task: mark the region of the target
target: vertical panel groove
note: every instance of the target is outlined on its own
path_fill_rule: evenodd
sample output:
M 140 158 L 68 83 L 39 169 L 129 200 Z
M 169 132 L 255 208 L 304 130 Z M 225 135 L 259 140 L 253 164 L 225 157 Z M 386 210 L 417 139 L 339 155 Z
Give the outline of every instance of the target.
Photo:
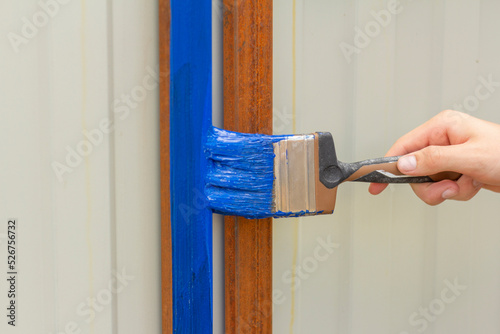
M 115 133 L 109 136 L 109 190 L 110 206 L 109 210 L 110 214 L 110 253 L 111 271 L 118 271 L 117 264 L 117 245 L 116 206 L 116 169 L 115 156 L 116 152 L 115 147 Z M 114 73 L 113 50 L 114 46 L 113 39 L 113 13 L 112 0 L 107 0 L 107 28 L 108 50 L 108 83 L 109 101 L 114 101 Z M 118 298 L 113 298 L 111 310 L 111 326 L 113 334 L 117 334 L 118 330 Z M 111 107 L 108 113 L 108 118 L 112 124 L 115 124 L 114 111 Z

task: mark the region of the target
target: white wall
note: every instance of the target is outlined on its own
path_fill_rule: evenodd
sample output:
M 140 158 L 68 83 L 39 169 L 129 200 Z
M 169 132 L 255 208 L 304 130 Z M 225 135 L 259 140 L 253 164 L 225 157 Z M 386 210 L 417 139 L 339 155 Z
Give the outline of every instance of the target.
M 275 333 L 418 333 L 419 329 L 426 333 L 499 333 L 498 315 L 500 311 L 500 218 L 499 195 L 484 190 L 469 203 L 450 202 L 433 208 L 421 203 L 407 186 L 392 186 L 379 197 L 368 195 L 366 184 L 343 184 L 339 190 L 335 215 L 329 216 L 275 220 L 273 274 L 276 294 L 273 324 Z M 480 84 L 478 78 L 491 76 L 496 83 L 500 81 L 500 45 L 498 39 L 500 2 L 492 0 L 476 1 L 458 0 L 400 0 L 402 12 L 390 16 L 391 22 L 377 33 L 375 26 L 369 45 L 362 47 L 349 63 L 340 48 L 342 41 L 352 45 L 356 26 L 364 30 L 366 25 L 378 25 L 370 12 L 387 9 L 388 1 L 274 0 L 274 97 L 275 133 L 329 131 L 333 133 L 340 161 L 353 161 L 382 156 L 397 138 L 444 109 L 454 108 L 491 121 L 500 122 L 500 92 L 497 86 L 488 98 L 473 106 L 475 90 Z M 442 301 L 441 292 L 456 279 L 467 288 L 449 304 Z M 338 246 L 326 259 L 314 257 L 314 249 L 329 237 Z M 296 7 L 296 65 L 293 64 L 293 3 Z M 296 70 L 296 106 L 293 112 L 293 70 Z M 421 314 L 430 308 L 428 320 Z M 294 265 L 297 270 L 292 281 Z
M 1 108 L 0 137 L 1 170 L 0 175 L 0 255 L 1 262 L 0 301 L 2 310 L 0 325 L 1 333 L 159 333 L 161 329 L 160 270 L 158 90 L 154 78 L 147 75 L 158 65 L 157 1 L 127 1 L 72 0 L 54 7 L 54 1 L 23 0 L 0 2 L 0 104 Z M 18 219 L 18 315 L 16 328 L 6 325 L 7 286 L 6 281 L 6 224 L 9 217 Z M 54 160 L 64 165 L 68 148 L 76 150 L 84 139 L 83 131 L 96 131 L 104 119 L 114 121 L 114 129 L 89 147 L 93 151 L 70 168 L 59 181 L 52 167 Z M 109 293 L 109 281 L 115 281 L 114 271 L 127 274 L 119 293 Z M 87 323 L 88 298 L 97 298 L 95 319 Z M 113 103 L 123 95 L 132 94 L 129 113 L 123 102 Z M 11 32 L 23 39 L 17 50 L 9 40 Z M 47 9 L 53 16 L 45 15 L 40 4 L 52 3 Z M 39 27 L 28 29 L 24 20 L 37 23 Z

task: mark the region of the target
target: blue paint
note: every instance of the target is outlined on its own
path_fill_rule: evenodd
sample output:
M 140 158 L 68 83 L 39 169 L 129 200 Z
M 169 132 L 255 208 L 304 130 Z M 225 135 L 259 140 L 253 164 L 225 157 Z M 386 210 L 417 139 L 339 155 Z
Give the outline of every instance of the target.
M 212 333 L 212 211 L 207 208 L 203 195 L 207 163 L 203 150 L 203 143 L 211 124 L 211 99 L 212 95 L 211 76 L 212 59 L 211 54 L 211 0 L 171 0 L 171 49 L 170 134 L 171 201 L 173 287 L 173 324 L 175 333 Z
M 285 135 L 275 136 L 256 134 L 247 134 L 228 131 L 213 127 L 209 130 L 205 148 L 205 152 L 208 162 L 208 172 L 206 178 L 205 194 L 213 211 L 221 214 L 242 216 L 248 218 L 285 217 L 297 217 L 311 213 L 306 211 L 296 212 L 273 212 L 274 153 L 273 144 L 290 136 Z
M 254 134 L 245 134 L 218 129 L 213 127 L 209 131 L 205 147 L 205 152 L 208 159 L 208 170 L 206 181 L 205 193 L 212 209 L 217 213 L 238 215 L 250 218 L 260 218 L 273 216 L 272 206 L 274 171 L 274 157 L 273 144 L 286 136 L 273 136 Z

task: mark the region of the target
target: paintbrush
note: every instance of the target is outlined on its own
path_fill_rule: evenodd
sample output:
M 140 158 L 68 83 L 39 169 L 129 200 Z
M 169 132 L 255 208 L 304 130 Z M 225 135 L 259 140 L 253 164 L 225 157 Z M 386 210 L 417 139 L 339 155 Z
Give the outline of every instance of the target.
M 223 130 L 214 127 L 209 130 L 205 147 L 205 154 L 208 161 L 205 192 L 210 207 L 216 213 L 241 216 L 248 218 L 283 217 L 294 217 L 306 215 L 331 214 L 334 210 L 338 185 L 346 181 L 383 183 L 418 183 L 435 182 L 446 179 L 457 180 L 461 175 L 450 171 L 429 176 L 404 176 L 397 168 L 397 162 L 400 157 L 386 157 L 351 163 L 340 162 L 337 158 L 332 135 L 326 131 L 303 135 L 280 135 L 276 136 L 240 133 Z

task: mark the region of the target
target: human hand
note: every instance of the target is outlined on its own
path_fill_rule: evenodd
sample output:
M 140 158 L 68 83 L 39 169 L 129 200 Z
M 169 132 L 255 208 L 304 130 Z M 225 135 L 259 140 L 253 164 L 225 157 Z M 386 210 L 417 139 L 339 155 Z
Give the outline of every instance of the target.
M 430 175 L 445 171 L 451 171 L 463 174 L 457 181 L 445 180 L 436 183 L 410 184 L 416 195 L 426 203 L 430 205 L 437 205 L 448 199 L 466 201 L 474 197 L 482 187 L 500 193 L 500 125 L 482 120 L 461 112 L 446 110 L 397 140 L 385 156 L 394 156 L 405 155 L 397 161 L 399 171 L 405 174 L 415 176 L 421 176 Z M 375 195 L 380 193 L 386 188 L 388 184 L 370 184 L 369 192 Z

